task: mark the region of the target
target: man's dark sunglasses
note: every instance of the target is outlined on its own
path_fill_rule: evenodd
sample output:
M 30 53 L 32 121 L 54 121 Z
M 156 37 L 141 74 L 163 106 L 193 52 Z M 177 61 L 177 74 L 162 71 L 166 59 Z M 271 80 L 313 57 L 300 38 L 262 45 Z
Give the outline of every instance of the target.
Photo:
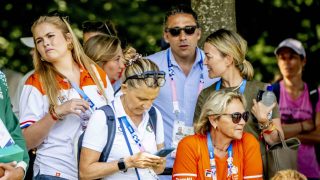
M 166 82 L 165 77 L 165 72 L 163 71 L 147 71 L 141 74 L 134 75 L 127 77 L 125 81 L 122 83 L 125 84 L 128 80 L 133 79 L 144 80 L 144 81 L 148 87 L 155 87 L 159 86 L 160 87 L 164 86 L 165 82 Z
M 213 115 L 219 116 L 226 115 L 231 116 L 232 120 L 233 123 L 238 124 L 241 120 L 242 117 L 246 123 L 247 122 L 249 118 L 249 113 L 250 112 L 246 111 L 245 112 L 241 114 L 240 112 L 236 112 L 231 114 L 215 114 Z
M 195 31 L 198 27 L 196 26 L 186 26 L 182 28 L 178 27 L 170 28 L 166 28 L 165 31 L 165 32 L 169 32 L 172 36 L 179 36 L 182 30 L 188 35 L 193 35 Z
M 82 29 L 84 32 L 88 32 L 97 31 L 103 32 L 107 34 L 112 35 L 112 34 L 108 26 L 105 22 L 97 21 L 86 21 L 82 23 Z

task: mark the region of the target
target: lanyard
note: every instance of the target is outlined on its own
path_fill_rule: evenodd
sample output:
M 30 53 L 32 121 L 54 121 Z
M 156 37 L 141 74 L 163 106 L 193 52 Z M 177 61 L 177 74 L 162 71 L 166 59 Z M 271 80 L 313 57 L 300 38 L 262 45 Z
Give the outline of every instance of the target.
M 171 80 L 170 86 L 171 84 L 172 97 L 173 111 L 177 117 L 179 112 L 180 114 L 179 103 L 177 97 L 176 83 L 174 79 L 174 75 L 175 75 L 172 63 L 171 64 L 170 53 L 169 48 L 167 51 L 167 62 L 168 66 L 169 76 Z M 203 66 L 203 59 L 202 54 L 203 53 L 199 52 L 200 54 L 200 58 L 199 65 L 201 70 L 199 86 L 198 87 L 198 94 L 200 93 L 203 88 L 204 83 Z M 198 47 L 196 50 L 198 51 Z
M 210 163 L 211 171 L 212 175 L 212 179 L 217 179 L 216 170 L 216 165 L 214 157 L 214 148 L 212 144 L 212 140 L 210 134 L 210 132 L 208 132 L 207 135 L 207 144 L 209 153 Z M 228 153 L 228 157 L 227 161 L 228 165 L 228 176 L 226 177 L 231 177 L 232 173 L 233 165 L 233 161 L 232 142 L 227 149 Z
M 240 85 L 239 90 L 240 94 L 244 94 L 245 89 L 247 80 L 245 79 L 243 79 Z M 220 79 L 217 83 L 215 89 L 216 91 L 220 90 L 222 82 L 222 79 Z
M 133 155 L 133 154 L 129 141 L 127 136 L 123 125 L 122 120 L 125 120 L 127 122 L 126 116 L 122 116 L 124 117 L 119 118 L 120 126 L 124 135 L 127 146 L 131 155 Z M 135 172 L 137 176 L 138 180 L 140 180 L 140 176 L 138 171 L 136 167 L 135 169 Z
M 80 94 L 80 97 L 81 95 L 83 99 L 88 102 L 90 107 L 90 111 L 94 110 L 95 109 L 94 107 L 95 105 L 92 101 L 85 93 L 81 88 L 80 90 L 80 87 L 75 83 L 70 81 L 71 86 Z
M 119 118 L 120 120 L 121 125 L 122 123 L 123 122 L 130 133 L 132 137 L 132 138 L 138 147 L 141 152 L 144 152 L 145 150 L 145 149 L 141 143 L 141 142 L 137 134 L 131 125 L 128 121 L 126 117 L 127 116 L 124 116 Z

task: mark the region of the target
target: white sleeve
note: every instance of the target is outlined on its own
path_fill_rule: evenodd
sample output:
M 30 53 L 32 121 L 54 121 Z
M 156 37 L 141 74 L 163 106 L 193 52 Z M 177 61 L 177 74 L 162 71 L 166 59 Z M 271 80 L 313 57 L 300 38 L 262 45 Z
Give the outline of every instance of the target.
M 47 112 L 48 108 L 48 101 L 46 96 L 43 96 L 41 92 L 35 87 L 31 85 L 24 85 L 20 98 L 19 109 L 19 114 L 20 126 L 21 128 L 25 128 L 31 125 L 37 121 L 44 117 L 44 116 Z
M 103 152 L 102 151 L 107 142 L 108 136 L 108 130 L 106 118 L 104 111 L 100 110 L 95 110 L 89 120 L 88 125 L 85 131 L 82 147 L 85 147 L 99 152 Z
M 159 110 L 155 107 L 156 112 L 157 116 L 157 127 L 156 142 L 157 145 L 164 143 L 164 134 L 163 121 L 162 116 Z

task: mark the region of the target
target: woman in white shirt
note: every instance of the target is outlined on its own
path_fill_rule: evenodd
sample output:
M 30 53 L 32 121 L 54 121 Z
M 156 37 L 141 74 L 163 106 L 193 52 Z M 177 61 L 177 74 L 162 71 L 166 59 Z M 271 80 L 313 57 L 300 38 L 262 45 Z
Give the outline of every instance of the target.
M 114 139 L 107 162 L 99 162 L 99 158 L 103 149 L 107 142 L 108 137 L 108 129 L 106 121 L 106 116 L 102 110 L 96 110 L 91 117 L 84 136 L 81 153 L 79 169 L 81 179 L 96 179 L 100 178 L 109 179 L 157 179 L 157 174 L 163 172 L 165 165 L 165 159 L 154 155 L 158 150 L 164 147 L 164 138 L 163 121 L 160 113 L 156 108 L 157 124 L 154 130 L 149 120 L 149 110 L 152 106 L 154 99 L 158 96 L 160 88 L 165 82 L 165 73 L 158 68 L 156 64 L 147 59 L 143 59 L 140 55 L 135 54 L 134 57 L 128 60 L 123 76 L 120 95 L 116 96 L 112 106 L 113 107 L 116 121 L 116 130 Z

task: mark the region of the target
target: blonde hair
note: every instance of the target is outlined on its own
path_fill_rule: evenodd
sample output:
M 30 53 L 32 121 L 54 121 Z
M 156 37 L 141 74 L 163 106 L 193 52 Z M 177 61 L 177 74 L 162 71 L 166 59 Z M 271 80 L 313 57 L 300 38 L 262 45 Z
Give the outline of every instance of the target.
M 224 112 L 227 108 L 227 107 L 231 102 L 231 101 L 235 99 L 239 99 L 245 107 L 246 106 L 246 102 L 244 96 L 236 92 L 229 91 L 223 90 L 218 90 L 220 91 L 216 91 L 211 95 L 209 96 L 202 108 L 200 115 L 199 120 L 197 124 L 195 124 L 195 133 L 205 135 L 210 129 L 211 125 L 209 121 L 208 116 L 214 114 L 220 114 Z
M 91 65 L 95 63 L 84 53 L 81 45 L 78 40 L 65 17 L 55 16 L 40 16 L 33 24 L 31 28 L 32 33 L 34 34 L 35 28 L 39 25 L 44 23 L 53 24 L 56 28 L 60 29 L 66 40 L 69 33 L 72 41 L 71 46 L 67 45 L 69 50 L 70 48 L 73 58 L 78 65 L 83 67 L 88 71 L 90 75 L 93 79 L 98 88 L 103 94 L 103 96 L 107 99 L 104 89 L 103 85 L 99 81 L 97 76 L 94 72 L 94 70 Z M 41 60 L 41 56 L 37 49 L 37 46 L 35 46 L 36 51 L 33 55 L 33 59 L 35 70 L 40 76 L 40 80 L 43 86 L 43 88 L 49 100 L 49 104 L 57 105 L 58 95 L 59 97 L 61 87 L 59 85 L 57 81 L 57 76 L 64 78 L 66 77 L 60 73 L 50 62 L 44 61 Z
M 282 170 L 277 172 L 274 176 L 274 177 L 271 178 L 271 180 L 307 180 L 306 176 L 305 176 L 297 171 L 295 170 L 290 169 L 286 170 Z
M 254 72 L 253 68 L 250 62 L 245 59 L 245 56 L 247 52 L 247 42 L 237 33 L 236 32 L 223 29 L 221 29 L 216 31 L 211 34 L 206 38 L 205 42 L 209 43 L 217 48 L 219 52 L 220 52 L 222 56 L 226 56 L 228 55 L 233 57 L 233 61 L 235 65 L 235 66 L 240 72 L 241 76 L 245 79 L 250 80 L 253 78 Z
M 130 87 L 136 88 L 144 83 L 143 79 L 129 79 L 125 82 L 125 80 L 129 77 L 134 75 L 141 74 L 147 71 L 159 71 L 159 67 L 153 62 L 151 60 L 144 58 L 140 55 L 136 53 L 136 50 L 132 47 L 128 47 L 124 52 L 124 57 L 126 66 L 125 70 L 122 75 L 122 79 L 121 80 Z M 154 86 L 155 88 L 159 86 Z
M 94 36 L 87 40 L 84 45 L 84 50 L 87 55 L 88 56 L 99 65 L 102 66 L 104 63 L 109 61 L 113 58 L 120 52 L 122 52 L 121 45 L 121 43 L 118 37 L 103 34 L 99 34 L 99 35 Z

